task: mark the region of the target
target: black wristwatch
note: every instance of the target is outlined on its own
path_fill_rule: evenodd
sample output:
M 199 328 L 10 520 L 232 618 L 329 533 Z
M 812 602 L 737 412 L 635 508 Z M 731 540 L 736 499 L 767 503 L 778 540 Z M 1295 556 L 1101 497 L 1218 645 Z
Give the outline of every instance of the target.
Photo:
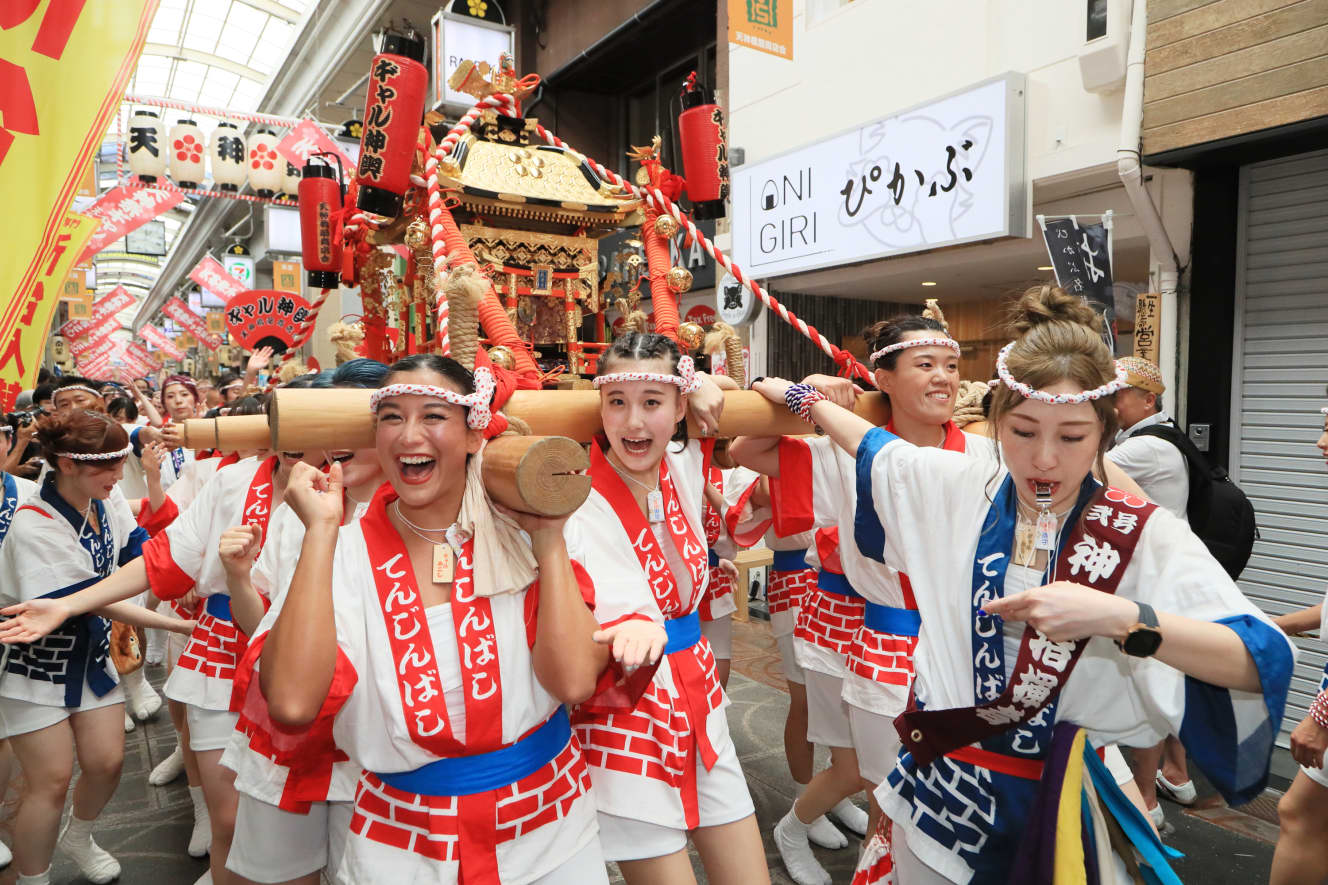
M 1136 657 L 1149 657 L 1156 653 L 1162 643 L 1163 637 L 1155 611 L 1149 604 L 1136 602 L 1139 613 L 1139 621 L 1128 629 L 1125 641 L 1116 641 L 1117 645 L 1125 654 Z
M 758 376 L 758 377 L 751 379 L 748 385 L 747 389 L 750 390 L 754 389 L 755 384 L 761 381 L 765 380 L 765 376 Z

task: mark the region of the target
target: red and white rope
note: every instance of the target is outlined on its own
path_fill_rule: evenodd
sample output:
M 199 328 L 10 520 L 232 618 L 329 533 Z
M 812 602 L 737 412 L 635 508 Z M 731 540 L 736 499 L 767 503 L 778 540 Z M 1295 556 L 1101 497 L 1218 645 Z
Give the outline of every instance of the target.
M 123 113 L 118 111 L 116 117 L 117 130 L 116 145 L 116 177 L 117 185 L 123 185 L 125 180 L 123 168 L 124 164 L 125 146 L 123 127 Z
M 237 120 L 288 128 L 303 123 L 305 118 L 235 111 L 228 109 L 195 104 L 161 97 L 125 94 L 123 103 L 179 110 L 215 118 Z M 314 123 L 324 129 L 331 131 L 340 127 L 321 123 L 315 120 Z
M 277 367 L 283 366 L 293 359 L 298 349 L 302 347 L 312 336 L 319 312 L 332 289 L 323 287 L 319 295 L 311 305 L 308 315 L 293 337 L 293 345 L 282 354 Z
M 149 184 L 135 179 L 126 181 L 124 186 L 141 189 L 155 189 L 175 191 L 194 196 L 229 199 L 294 208 L 298 208 L 298 203 L 294 201 L 260 197 L 252 194 L 246 194 L 224 191 L 193 188 L 183 188 L 173 183 L 160 179 L 156 182 Z

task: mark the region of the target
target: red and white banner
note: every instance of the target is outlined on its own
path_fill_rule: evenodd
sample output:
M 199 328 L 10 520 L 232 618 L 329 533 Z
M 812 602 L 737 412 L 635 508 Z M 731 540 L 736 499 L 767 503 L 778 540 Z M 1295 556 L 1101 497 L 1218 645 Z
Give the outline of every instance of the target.
M 134 304 L 134 297 L 122 286 L 118 286 L 92 304 L 90 316 L 86 319 L 68 321 L 58 330 L 58 334 L 68 339 L 72 339 L 95 327 L 107 317 L 112 316 Z
M 85 367 L 96 363 L 103 359 L 109 360 L 116 347 L 115 339 L 106 338 L 76 357 L 79 364 Z
M 289 162 L 301 168 L 311 155 L 322 152 L 331 152 L 340 158 L 343 169 L 350 170 L 355 169 L 355 164 L 344 151 L 324 130 L 311 120 L 305 120 L 290 130 L 286 136 L 277 144 L 277 151 Z
M 120 186 L 108 191 L 83 213 L 100 221 L 100 225 L 90 238 L 77 263 L 84 263 L 107 246 L 182 202 L 185 195 L 182 191 L 153 188 L 135 188 Z
M 190 271 L 189 277 L 204 289 L 228 303 L 235 297 L 249 289 L 244 283 L 228 273 L 218 261 L 208 254 Z
M 76 357 L 81 356 L 112 336 L 110 335 L 121 328 L 117 318 L 113 315 L 102 319 L 98 324 L 74 337 L 66 340 L 70 351 Z
M 162 313 L 174 320 L 182 328 L 210 350 L 215 351 L 220 345 L 220 341 L 214 336 L 208 333 L 205 321 L 199 316 L 184 302 L 177 297 L 173 297 L 162 306 Z
M 163 332 L 155 326 L 149 324 L 142 327 L 138 333 L 140 338 L 144 340 L 149 346 L 161 352 L 171 359 L 176 360 L 182 360 L 186 354 Z
M 156 362 L 152 357 L 149 352 L 136 342 L 129 341 L 122 344 L 122 353 L 127 363 L 133 365 L 137 364 L 145 369 L 156 367 Z

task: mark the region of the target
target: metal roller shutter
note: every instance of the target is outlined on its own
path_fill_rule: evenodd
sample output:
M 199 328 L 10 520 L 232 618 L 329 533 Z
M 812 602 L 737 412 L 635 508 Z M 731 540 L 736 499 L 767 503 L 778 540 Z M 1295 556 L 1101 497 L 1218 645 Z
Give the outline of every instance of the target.
M 1328 150 L 1245 166 L 1241 169 L 1235 317 L 1235 362 L 1232 369 L 1232 475 L 1252 500 L 1262 536 L 1239 583 L 1248 597 L 1273 616 L 1321 602 L 1328 582 L 1328 469 L 1314 445 L 1320 433 L 1328 372 Z M 1298 640 L 1301 649 L 1279 744 L 1286 747 L 1288 732 L 1300 722 L 1317 692 L 1328 648 L 1323 640 Z

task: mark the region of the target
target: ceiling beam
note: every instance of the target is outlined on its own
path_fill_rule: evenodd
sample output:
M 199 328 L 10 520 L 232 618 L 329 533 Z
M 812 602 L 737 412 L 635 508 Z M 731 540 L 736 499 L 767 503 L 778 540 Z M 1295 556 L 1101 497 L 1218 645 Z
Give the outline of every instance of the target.
M 261 83 L 266 79 L 265 75 L 255 69 L 216 54 L 169 44 L 146 43 L 142 54 L 194 62 L 219 68 L 246 79 Z
M 345 0 L 336 4 L 321 3 L 314 6 L 291 51 L 279 67 L 258 106 L 259 112 L 296 117 L 315 104 L 322 88 L 344 65 L 351 54 L 362 47 L 392 0 Z M 149 294 L 141 303 L 133 321 L 135 330 L 149 322 L 163 303 L 170 298 L 207 248 L 232 204 L 229 200 L 203 198 L 178 235 L 160 275 Z

